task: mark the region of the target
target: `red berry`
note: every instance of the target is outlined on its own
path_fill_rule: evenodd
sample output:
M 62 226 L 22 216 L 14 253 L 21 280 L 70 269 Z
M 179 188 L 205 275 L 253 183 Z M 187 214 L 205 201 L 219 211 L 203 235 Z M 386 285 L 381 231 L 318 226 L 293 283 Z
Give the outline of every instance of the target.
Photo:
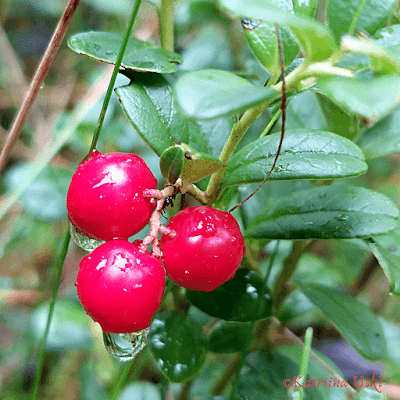
M 143 197 L 143 189 L 156 189 L 157 181 L 150 170 L 142 159 L 134 154 L 120 153 L 114 153 L 102 154 L 97 152 L 94 157 L 80 164 L 71 181 L 67 196 L 68 217 L 72 224 L 81 232 L 88 237 L 100 240 L 110 240 L 116 238 L 122 238 L 126 239 L 140 231 L 148 222 L 151 215 L 155 208 L 155 203 L 151 203 L 149 198 Z
M 104 332 L 117 333 L 129 333 L 141 330 L 150 326 L 151 319 L 161 303 L 165 287 L 165 271 L 160 261 L 149 253 L 143 253 L 138 250 L 138 245 L 124 240 L 112 240 L 96 248 L 93 252 L 82 259 L 76 283 L 77 290 L 79 298 L 85 310 L 94 320 L 100 324 Z
M 217 210 L 207 206 L 185 208 L 173 217 L 168 225 L 169 228 L 178 232 L 174 238 L 164 234 L 160 241 L 160 246 L 163 253 L 163 263 L 169 278 L 180 285 L 191 290 L 212 291 L 233 277 L 241 262 L 245 251 L 244 241 L 238 223 L 230 213 Z

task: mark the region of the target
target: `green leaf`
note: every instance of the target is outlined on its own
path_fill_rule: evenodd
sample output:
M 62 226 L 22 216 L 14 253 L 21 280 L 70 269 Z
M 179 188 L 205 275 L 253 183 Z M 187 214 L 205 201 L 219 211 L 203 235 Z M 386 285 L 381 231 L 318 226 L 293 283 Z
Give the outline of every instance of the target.
M 178 107 L 172 95 L 172 91 L 170 85 L 162 75 L 137 73 L 132 75 L 132 82 L 127 86 L 121 87 L 116 89 L 116 93 L 121 103 L 123 109 L 132 124 L 144 141 L 159 155 L 167 148 L 171 146 L 177 141 L 187 143 L 189 139 L 189 125 L 187 120 Z
M 327 179 L 359 175 L 366 172 L 367 168 L 362 151 L 350 141 L 334 133 L 303 129 L 298 129 L 286 132 L 277 164 L 269 179 L 273 180 L 302 179 Z M 278 147 L 281 134 L 276 133 L 271 135 L 258 139 L 246 146 L 234 155 L 229 162 L 222 181 L 222 187 L 262 181 L 272 167 Z
M 391 55 L 391 51 L 386 49 L 382 46 L 369 39 L 361 38 L 356 38 L 347 35 L 341 38 L 341 45 L 342 49 L 346 51 L 350 51 L 356 53 L 358 52 L 368 54 L 371 64 L 372 68 L 375 72 L 382 73 L 400 73 L 400 66 L 397 60 Z
M 298 378 L 299 364 L 299 360 L 294 357 L 288 357 L 280 348 L 277 351 L 271 352 L 266 351 L 253 353 L 246 361 L 246 365 L 239 377 L 239 383 L 237 386 L 237 394 L 247 400 L 258 400 L 262 399 L 275 400 L 290 399 L 293 387 L 286 388 L 284 383 L 289 383 L 294 386 L 294 379 Z M 328 399 L 322 396 L 325 390 L 315 387 L 305 387 L 305 395 L 308 400 L 317 400 Z M 326 373 L 324 378 L 331 374 Z
M 175 145 L 168 148 L 161 154 L 160 161 L 160 169 L 164 177 L 168 183 L 175 184 L 178 179 L 181 179 L 183 186 L 182 191 L 185 192 L 187 185 L 191 184 L 217 171 L 222 165 L 219 159 L 200 152 L 183 143 L 176 143 Z
M 60 220 L 66 218 L 67 214 L 65 199 L 72 174 L 70 171 L 54 168 L 48 166 L 38 177 L 31 182 L 22 195 L 20 200 L 23 208 L 28 213 L 39 220 L 50 221 Z M 12 192 L 16 190 L 20 184 L 30 172 L 30 166 L 27 164 L 19 164 L 10 168 L 6 173 L 4 177 L 4 183 L 8 191 Z
M 201 326 L 187 316 L 182 317 L 172 312 L 166 315 L 159 315 L 152 322 L 148 341 L 148 345 L 160 368 L 170 381 L 175 382 L 184 382 L 189 380 L 198 373 L 204 362 L 207 352 L 207 339 L 204 335 Z
M 381 390 L 378 385 L 376 389 L 372 384 L 372 388 L 365 388 L 358 392 L 357 396 L 352 399 L 355 400 L 387 400 L 387 398 L 383 393 L 379 393 L 377 390 L 378 387 Z M 375 380 L 376 384 L 377 386 L 379 382 L 379 381 Z M 365 380 L 369 382 L 370 384 L 370 380 Z
M 243 29 L 248 43 L 255 56 L 267 70 L 271 71 L 273 75 L 279 76 L 280 68 L 280 62 L 276 30 L 274 24 L 270 22 L 266 22 L 253 19 L 243 19 L 242 22 Z M 287 28 L 283 27 L 281 30 L 281 39 L 285 61 L 285 66 L 288 66 L 295 58 L 299 52 L 299 48 L 293 34 Z
M 376 124 L 371 127 L 364 130 L 358 139 L 357 143 L 363 151 L 366 158 L 370 159 L 398 152 L 400 151 L 400 108 L 398 107 L 391 113 L 377 122 Z
M 182 53 L 182 63 L 180 67 L 180 71 L 192 71 L 210 68 L 225 70 L 230 70 L 234 69 L 232 52 L 230 47 L 230 43 L 226 28 L 221 24 L 213 23 L 211 24 L 203 25 L 195 38 L 191 40 L 187 48 Z M 208 2 L 208 13 L 212 7 L 212 3 Z M 189 28 L 193 30 L 193 27 Z
M 221 321 L 214 327 L 214 328 L 209 338 L 209 351 L 216 353 L 230 353 L 241 352 L 247 350 L 249 342 L 252 338 L 252 326 L 249 324 Z
M 53 351 L 69 349 L 83 349 L 87 350 L 91 348 L 92 340 L 90 331 L 87 325 L 88 321 L 86 314 L 80 306 L 67 300 L 60 300 L 56 303 L 53 317 L 50 328 L 47 344 L 47 349 Z M 41 340 L 45 331 L 49 310 L 49 304 L 43 304 L 36 308 L 32 315 L 31 322 L 31 330 L 34 336 L 37 341 Z
M 337 76 L 322 77 L 318 81 L 318 86 L 326 96 L 340 105 L 347 111 L 356 113 L 369 119 L 376 120 L 386 114 L 391 110 L 399 103 L 400 99 L 398 95 L 400 88 L 400 76 L 393 74 L 378 75 L 370 71 L 365 70 L 358 73 L 352 78 Z
M 374 0 L 367 0 L 365 5 L 360 14 L 354 30 L 359 30 L 364 31 L 370 34 L 373 34 L 383 25 L 390 15 L 397 2 L 396 0 L 381 0 L 377 2 Z M 329 22 L 329 26 L 333 32 L 337 40 L 339 40 L 340 36 L 345 33 L 354 33 L 349 31 L 353 19 L 357 10 L 362 3 L 358 0 L 329 0 L 327 12 L 327 18 Z
M 389 281 L 390 287 L 390 291 L 396 295 L 400 295 L 400 235 L 398 230 L 386 235 L 375 236 L 367 242 L 371 250 L 378 261 Z
M 307 61 L 311 62 L 325 60 L 331 56 L 335 50 L 336 46 L 334 39 L 329 30 L 324 26 L 308 18 L 294 15 L 284 10 L 271 2 L 267 0 L 219 0 L 220 4 L 238 15 L 245 17 L 257 18 L 284 26 L 290 27 L 292 32 L 300 43 L 304 50 Z
M 122 60 L 121 67 L 128 70 L 152 72 L 163 73 L 171 73 L 176 71 L 176 64 L 181 62 L 180 56 L 173 52 L 167 51 L 135 38 L 130 37 L 125 53 Z M 112 64 L 116 63 L 118 53 L 122 43 L 123 35 L 115 33 L 93 31 L 75 34 L 69 39 L 68 44 L 71 49 L 79 54 L 84 54 L 96 60 Z
M 182 76 L 176 83 L 174 89 L 174 93 L 179 104 L 182 110 L 190 117 L 201 119 L 209 119 L 242 112 L 249 108 L 268 100 L 272 100 L 279 95 L 274 89 L 255 86 L 246 80 L 230 72 L 218 70 L 208 69 L 188 73 Z
M 293 0 L 293 8 L 295 12 L 295 14 L 301 14 L 307 17 L 313 18 L 315 14 L 318 3 L 318 0 Z
M 346 138 L 350 140 L 354 139 L 358 132 L 359 121 L 356 115 L 350 115 L 346 112 L 342 108 L 320 93 L 316 93 L 317 99 L 323 113 L 327 126 L 327 130 L 331 132 L 335 133 Z
M 363 304 L 354 298 L 329 286 L 322 285 L 308 282 L 304 284 L 300 282 L 296 282 L 299 288 L 334 324 L 346 340 L 364 357 L 371 360 L 378 360 L 385 354 L 386 348 L 386 340 L 381 326 L 376 316 Z
M 387 51 L 394 60 L 400 65 L 400 24 L 396 24 L 398 25 L 393 25 L 382 29 L 377 32 L 374 37 L 375 38 L 374 42 Z
M 255 218 L 245 233 L 245 237 L 277 239 L 340 238 L 347 238 L 366 237 L 386 233 L 396 228 L 399 210 L 387 197 L 379 193 L 364 188 L 340 184 L 334 184 L 330 186 L 324 186 L 296 192 L 289 196 L 273 202 Z
M 389 282 L 390 288 L 390 292 L 396 295 L 400 295 L 400 258 L 394 256 L 391 252 L 377 243 L 369 242 L 370 248 L 383 270 Z
M 246 322 L 267 318 L 272 315 L 272 299 L 270 291 L 265 285 L 262 279 L 253 272 L 243 268 L 239 268 L 234 277 L 212 292 L 192 291 L 187 290 L 186 292 L 189 302 L 204 312 L 214 317 L 229 321 Z
M 342 376 L 341 372 L 337 366 L 328 357 L 314 349 L 313 352 L 329 366 L 330 370 L 327 369 L 312 357 L 310 358 L 307 373 L 307 377 L 303 384 L 306 390 L 309 388 L 309 390 L 318 393 L 317 398 L 323 400 L 346 400 L 346 382 L 344 378 L 338 380 L 338 376 Z M 301 361 L 302 351 L 303 349 L 297 345 L 292 344 L 292 345 L 279 346 L 278 353 L 281 355 L 286 357 L 297 365 L 300 365 Z M 299 376 L 299 371 L 296 371 L 295 376 Z M 333 375 L 331 371 L 335 371 L 336 376 Z M 315 378 L 315 386 L 312 385 Z M 290 376 L 291 379 L 294 376 Z M 321 382 L 319 386 L 317 384 Z

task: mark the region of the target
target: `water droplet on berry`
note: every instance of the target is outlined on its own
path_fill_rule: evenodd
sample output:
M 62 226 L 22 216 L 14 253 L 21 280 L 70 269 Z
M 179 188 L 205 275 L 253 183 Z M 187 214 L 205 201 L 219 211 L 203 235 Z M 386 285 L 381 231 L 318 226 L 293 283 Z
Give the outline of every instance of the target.
M 136 332 L 123 334 L 119 334 L 109 333 L 103 332 L 103 336 L 104 344 L 108 352 L 114 357 L 121 361 L 129 361 L 136 357 L 139 352 L 144 349 L 147 344 L 147 340 L 149 335 L 149 328 Z
M 93 251 L 95 249 L 105 242 L 94 239 L 92 239 L 88 237 L 75 228 L 75 227 L 70 221 L 69 223 L 69 228 L 71 235 L 71 237 L 76 244 L 83 249 L 89 252 Z

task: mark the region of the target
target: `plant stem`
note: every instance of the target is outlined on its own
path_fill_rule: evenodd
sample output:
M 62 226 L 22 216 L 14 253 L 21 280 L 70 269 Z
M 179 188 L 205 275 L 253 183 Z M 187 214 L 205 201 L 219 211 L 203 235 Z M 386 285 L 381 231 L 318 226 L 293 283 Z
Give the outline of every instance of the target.
M 234 359 L 228 366 L 219 380 L 214 386 L 211 390 L 211 394 L 215 396 L 222 394 L 226 388 L 230 381 L 232 377 L 240 368 L 242 364 L 242 355 L 241 353 L 236 355 Z
M 301 383 L 303 383 L 305 380 L 307 373 L 311 349 L 311 344 L 312 340 L 313 330 L 310 326 L 306 331 L 305 336 L 304 344 L 302 352 L 301 361 L 299 370 L 299 374 Z M 303 387 L 299 387 L 299 400 L 303 400 Z
M 276 122 L 279 118 L 282 112 L 282 110 L 280 107 L 278 110 L 268 123 L 266 127 L 260 136 L 260 138 L 261 138 L 269 134 L 270 131 Z
M 95 149 L 105 117 L 106 111 L 108 107 L 114 86 L 119 70 L 131 33 L 138 11 L 141 4 L 141 0 L 136 0 L 129 20 L 125 31 L 123 39 L 117 58 L 114 68 L 113 73 L 110 80 L 106 94 L 100 114 L 96 130 L 94 134 L 90 148 L 89 153 Z
M 212 175 L 206 190 L 207 204 L 212 205 L 218 196 L 220 183 L 230 157 L 238 144 L 252 123 L 260 117 L 262 113 L 269 105 L 283 91 L 283 84 L 282 81 L 270 87 L 276 91 L 276 97 L 269 99 L 269 101 L 247 110 L 239 120 L 233 126 L 231 133 L 220 154 L 219 158 L 222 163 L 222 167 Z M 310 64 L 305 61 L 297 68 L 286 76 L 285 81 L 287 90 L 293 90 L 298 88 L 303 79 L 326 75 L 338 75 L 350 77 L 353 75 L 351 71 L 341 68 L 332 65 L 337 61 L 338 53 L 333 55 L 329 61 Z
M 240 119 L 240 120 L 235 123 L 232 129 L 231 133 L 220 154 L 219 158 L 222 163 L 222 167 L 212 175 L 206 190 L 206 195 L 208 199 L 207 204 L 212 205 L 216 199 L 221 179 L 226 168 L 228 161 L 234 150 L 252 123 L 259 118 L 269 103 L 264 103 L 256 107 L 247 110 Z
M 174 51 L 174 32 L 173 9 L 173 0 L 161 0 L 161 8 L 158 13 L 159 15 L 160 33 L 161 45 L 164 50 L 170 51 Z
M 354 13 L 352 21 L 348 31 L 348 34 L 353 35 L 358 22 L 361 14 L 366 5 L 367 1 L 368 0 L 361 0 L 359 5 L 355 13 Z
M 45 332 L 39 347 L 40 359 L 38 369 L 36 373 L 33 385 L 33 389 L 32 400 L 36 400 L 38 392 L 42 373 L 44 365 L 45 355 L 45 350 L 49 333 L 51 323 L 54 312 L 57 295 L 62 273 L 63 265 L 65 259 L 67 254 L 70 240 L 70 234 L 69 229 L 65 236 L 60 256 L 57 261 L 56 265 L 57 271 L 57 275 L 54 284 L 49 308 L 49 312 L 46 325 Z
M 274 314 L 278 315 L 282 303 L 289 292 L 289 290 L 286 285 L 289 280 L 290 280 L 294 273 L 299 259 L 304 252 L 310 245 L 313 242 L 304 240 L 296 240 L 293 244 L 293 249 L 290 255 L 284 260 L 283 268 L 275 282 L 273 290 L 274 310 Z
M 53 35 L 33 78 L 22 104 L 14 121 L 6 141 L 0 155 L 0 172 L 2 171 L 6 163 L 8 156 L 17 140 L 20 133 L 26 121 L 30 109 L 36 98 L 42 84 L 46 77 L 50 67 L 57 53 L 73 15 L 80 1 L 81 0 L 69 0 L 63 13 L 58 23 Z

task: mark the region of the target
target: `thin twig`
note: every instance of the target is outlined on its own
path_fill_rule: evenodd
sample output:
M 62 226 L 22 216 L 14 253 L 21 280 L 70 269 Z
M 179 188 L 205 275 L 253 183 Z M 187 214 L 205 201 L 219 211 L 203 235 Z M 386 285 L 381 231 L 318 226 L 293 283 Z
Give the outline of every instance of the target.
M 277 37 L 278 45 L 282 75 L 282 87 L 281 102 L 282 118 L 281 135 L 280 140 L 277 151 L 274 161 L 270 170 L 266 176 L 255 190 L 248 196 L 242 201 L 230 210 L 228 212 L 232 212 L 250 199 L 264 184 L 268 179 L 274 170 L 279 156 L 281 151 L 282 146 L 285 132 L 286 110 L 286 84 L 284 70 L 284 57 L 279 28 L 278 24 L 275 23 L 275 28 Z
M 6 164 L 7 158 L 13 147 L 26 121 L 30 109 L 36 97 L 54 59 L 57 53 L 73 15 L 80 1 L 81 0 L 69 0 L 65 9 L 59 21 L 54 33 L 42 59 L 37 69 L 27 93 L 26 94 L 24 100 L 11 128 L 5 144 L 0 155 L 0 173 Z

